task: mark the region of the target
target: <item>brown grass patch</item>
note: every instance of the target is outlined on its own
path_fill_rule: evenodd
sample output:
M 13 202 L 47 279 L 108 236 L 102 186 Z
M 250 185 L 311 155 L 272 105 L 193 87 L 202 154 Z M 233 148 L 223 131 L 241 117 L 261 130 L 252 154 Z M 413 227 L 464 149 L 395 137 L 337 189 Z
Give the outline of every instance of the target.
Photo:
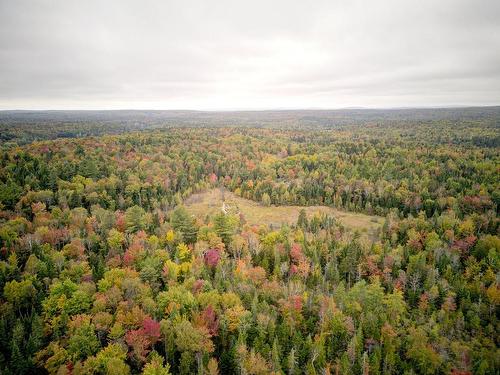
M 301 209 L 305 209 L 308 219 L 317 213 L 325 213 L 332 216 L 336 219 L 347 229 L 351 231 L 359 231 L 362 236 L 372 240 L 377 239 L 379 231 L 384 221 L 382 217 L 343 211 L 325 206 L 273 206 L 267 207 L 257 202 L 239 197 L 228 191 L 224 191 L 224 199 L 230 210 L 243 213 L 245 219 L 249 224 L 258 225 L 263 224 L 278 227 L 285 223 L 290 224 L 296 224 Z M 218 189 L 212 189 L 201 193 L 194 194 L 185 201 L 185 205 L 188 211 L 203 220 L 207 215 L 213 215 L 221 211 L 223 203 L 222 192 Z

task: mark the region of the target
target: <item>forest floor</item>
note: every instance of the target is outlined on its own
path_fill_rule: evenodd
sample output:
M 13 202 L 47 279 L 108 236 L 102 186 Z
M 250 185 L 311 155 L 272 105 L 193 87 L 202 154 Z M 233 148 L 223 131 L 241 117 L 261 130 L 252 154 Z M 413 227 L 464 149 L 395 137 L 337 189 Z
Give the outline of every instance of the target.
M 362 213 L 348 212 L 325 206 L 293 206 L 289 205 L 281 206 L 271 206 L 267 207 L 258 202 L 242 198 L 226 190 L 222 193 L 220 189 L 212 189 L 204 192 L 193 194 L 185 201 L 185 205 L 188 211 L 202 220 L 208 215 L 212 215 L 220 212 L 223 208 L 228 212 L 237 213 L 241 212 L 247 222 L 252 225 L 258 225 L 263 224 L 278 227 L 285 223 L 290 224 L 296 224 L 301 209 L 305 209 L 308 219 L 318 212 L 327 214 L 332 216 L 337 220 L 347 229 L 352 232 L 359 231 L 360 235 L 369 240 L 376 240 L 380 229 L 384 221 L 383 217 L 367 215 Z

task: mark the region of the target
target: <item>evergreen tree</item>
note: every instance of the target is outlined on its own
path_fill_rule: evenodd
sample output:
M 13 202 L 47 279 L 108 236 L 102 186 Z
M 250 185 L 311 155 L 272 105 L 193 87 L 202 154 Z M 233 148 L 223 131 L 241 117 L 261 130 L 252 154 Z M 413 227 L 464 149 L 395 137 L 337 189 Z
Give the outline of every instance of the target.
M 197 237 L 198 229 L 196 225 L 195 220 L 187 211 L 182 205 L 173 211 L 171 215 L 170 220 L 171 224 L 175 231 L 181 233 L 183 237 L 183 241 L 189 244 L 194 243 Z

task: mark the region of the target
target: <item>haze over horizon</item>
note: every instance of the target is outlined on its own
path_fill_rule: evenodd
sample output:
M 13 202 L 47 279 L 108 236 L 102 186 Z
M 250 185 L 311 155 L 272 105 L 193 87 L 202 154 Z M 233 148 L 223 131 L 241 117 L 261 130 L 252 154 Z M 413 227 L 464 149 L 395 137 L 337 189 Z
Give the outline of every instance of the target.
M 318 1 L 311 5 L 297 1 L 256 2 L 222 1 L 210 4 L 196 1 L 87 1 L 20 1 L 4 0 L 0 4 L 0 110 L 29 109 L 139 109 L 233 110 L 374 108 L 483 106 L 500 105 L 500 2 L 491 0 L 469 1 L 402 1 L 370 2 Z

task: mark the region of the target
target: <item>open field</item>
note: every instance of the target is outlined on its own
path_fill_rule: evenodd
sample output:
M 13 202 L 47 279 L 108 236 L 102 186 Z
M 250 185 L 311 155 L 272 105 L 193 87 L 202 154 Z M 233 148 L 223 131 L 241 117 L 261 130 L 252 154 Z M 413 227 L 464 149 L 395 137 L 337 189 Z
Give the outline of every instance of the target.
M 224 200 L 227 209 L 243 213 L 245 220 L 250 224 L 258 225 L 263 224 L 276 226 L 280 226 L 284 223 L 295 224 L 302 209 L 306 210 L 308 218 L 319 212 L 328 214 L 334 217 L 350 231 L 359 231 L 361 235 L 370 239 L 375 239 L 384 219 L 378 216 L 372 216 L 359 213 L 349 212 L 339 210 L 325 206 L 273 206 L 267 207 L 257 202 L 240 197 L 226 190 L 223 195 L 219 189 L 213 189 L 200 193 L 194 194 L 185 201 L 185 205 L 189 212 L 198 217 L 203 218 L 207 215 L 212 215 L 222 210 Z

